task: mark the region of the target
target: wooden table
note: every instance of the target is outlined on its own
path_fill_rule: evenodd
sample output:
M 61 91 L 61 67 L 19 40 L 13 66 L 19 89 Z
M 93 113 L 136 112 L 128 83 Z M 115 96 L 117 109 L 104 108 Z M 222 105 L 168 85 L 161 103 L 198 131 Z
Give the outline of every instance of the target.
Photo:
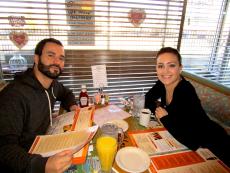
M 147 129 L 146 127 L 139 125 L 139 124 L 137 119 L 133 117 L 130 117 L 124 120 L 129 124 L 129 129 L 128 129 L 126 133 L 125 131 L 125 137 L 124 141 L 125 147 L 128 146 L 132 146 L 132 145 L 128 136 L 127 132 L 135 130 L 142 130 Z M 123 170 L 117 165 L 115 161 L 114 160 L 114 164 L 113 166 L 118 172 L 122 173 L 126 173 L 127 172 Z M 147 170 L 143 173 L 149 173 L 149 171 Z
M 221 172 L 226 173 L 230 171 L 230 169 L 222 165 L 218 160 L 214 159 L 215 160 L 210 159 L 204 160 L 199 153 L 200 152 L 204 154 L 203 156 L 207 155 L 206 156 L 207 158 L 211 158 L 212 154 L 209 156 L 206 154 L 210 152 L 208 149 L 199 149 L 200 151 L 199 152 L 195 152 L 190 150 L 186 147 L 182 145 L 184 147 L 180 148 L 179 146 L 178 150 L 166 152 L 166 154 L 162 153 L 163 154 L 157 154 L 151 157 L 153 159 L 153 158 L 158 158 L 158 160 L 163 159 L 157 163 L 159 167 L 159 163 L 166 162 L 170 161 L 170 162 L 169 166 L 173 166 L 171 168 L 173 169 L 178 168 L 178 170 L 185 169 L 184 172 L 186 172 L 190 169 L 193 169 L 194 172 L 201 172 L 205 169 L 208 172 L 212 170 L 219 170 L 216 172 Z M 130 132 L 145 130 L 143 132 L 147 133 L 151 131 L 159 131 L 161 128 L 165 132 L 167 133 L 167 130 L 158 126 L 156 128 L 149 131 L 148 128 L 142 126 L 138 124 L 138 119 L 137 119 L 133 117 L 128 118 L 124 120 L 129 123 L 129 128 L 127 132 L 125 132 L 125 136 L 124 143 L 123 147 L 132 146 L 133 146 L 127 133 Z M 123 173 L 127 173 L 127 172 L 123 170 L 118 166 L 116 162 L 114 162 L 113 166 L 117 171 L 118 172 Z M 177 162 L 182 158 L 186 160 L 183 163 L 179 164 Z M 166 168 L 167 167 L 166 165 L 164 169 L 162 166 L 162 171 L 165 170 L 170 169 L 170 167 Z M 149 173 L 148 169 L 143 173 Z M 184 164 L 188 166 L 186 166 L 182 165 Z M 186 159 L 186 158 L 190 158 L 191 159 Z M 172 161 L 175 159 L 175 162 Z M 167 171 L 170 172 L 170 170 Z
M 132 115 L 131 117 L 130 117 L 124 120 L 129 124 L 129 127 L 127 131 L 126 131 L 124 135 L 125 135 L 122 147 L 123 149 L 123 147 L 132 146 L 131 142 L 128 136 L 128 132 L 130 131 L 137 130 L 142 130 L 147 129 L 146 127 L 139 125 L 138 120 L 138 119 L 133 117 Z M 99 129 L 93 140 L 93 145 L 94 149 L 91 154 L 93 155 L 91 156 L 95 156 L 97 155 L 96 146 L 96 140 L 99 135 L 100 137 L 100 129 Z M 127 173 L 127 172 L 121 169 L 116 163 L 116 162 L 115 160 L 113 166 L 118 172 L 123 173 Z M 149 172 L 148 170 L 143 173 L 147 173 Z
M 125 131 L 125 136 L 122 147 L 133 146 L 130 139 L 128 135 L 128 132 L 131 132 L 130 133 L 135 131 L 148 130 L 144 132 L 149 132 L 148 128 L 145 127 L 140 125 L 139 126 L 138 119 L 137 119 L 133 117 L 130 117 L 125 119 L 125 121 L 130 125 L 126 133 Z M 209 161 L 209 165 L 207 165 L 201 164 L 204 162 L 199 162 L 200 164 L 193 165 L 193 162 L 191 162 L 190 168 L 195 169 L 203 170 L 203 167 L 198 167 L 201 166 L 206 166 L 206 168 L 206 169 L 211 170 L 213 169 L 211 168 L 218 169 L 223 169 L 221 168 L 216 168 L 220 166 L 219 164 L 219 166 L 214 163 L 214 167 L 212 161 Z M 93 151 L 91 151 L 91 156 L 88 157 L 96 158 L 93 156 L 97 156 L 96 145 L 96 140 L 100 135 L 100 129 L 99 129 L 92 142 L 93 144 Z M 123 170 L 117 165 L 115 161 L 114 160 L 113 168 L 118 171 L 116 172 L 123 173 L 127 173 L 127 172 Z M 181 152 L 177 152 L 176 151 L 177 155 L 181 155 L 182 152 L 183 153 L 187 153 L 188 149 L 186 149 Z M 79 168 L 77 168 L 78 166 L 82 166 L 81 165 L 77 165 L 76 167 L 76 173 L 79 173 Z M 159 129 L 157 125 L 157 129 L 153 129 L 150 131 L 158 131 Z M 176 156 L 172 155 L 175 153 L 171 153 L 171 156 L 169 153 L 170 158 Z M 160 155 L 155 155 L 154 157 L 160 158 Z M 143 173 L 149 173 L 149 171 L 147 170 Z M 178 169 L 182 168 L 180 166 L 179 164 Z M 166 157 L 165 156 L 164 154 L 161 155 L 161 156 Z M 225 170 L 224 173 L 228 172 L 228 168 L 226 172 Z M 192 151 L 190 150 L 190 153 L 194 151 Z M 67 170 L 67 173 L 69 173 L 72 171 L 68 172 Z M 209 169 L 207 166 L 210 166 Z M 153 160 L 153 156 L 152 155 L 152 158 Z M 192 155 L 188 156 L 190 157 Z M 196 159 L 196 158 L 197 157 L 193 158 Z M 210 165 L 211 162 L 211 167 Z M 174 168 L 176 167 L 171 167 Z M 181 153 L 179 154 L 177 153 Z M 91 165 L 90 163 L 89 165 Z M 98 164 L 98 161 L 97 162 Z M 171 162 L 170 163 L 171 165 Z M 173 165 L 173 162 L 172 163 Z

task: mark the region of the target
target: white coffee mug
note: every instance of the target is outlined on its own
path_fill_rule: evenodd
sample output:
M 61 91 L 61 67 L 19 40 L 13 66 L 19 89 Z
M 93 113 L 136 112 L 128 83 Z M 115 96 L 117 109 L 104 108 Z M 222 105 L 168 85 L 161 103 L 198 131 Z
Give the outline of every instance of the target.
M 139 122 L 139 124 L 143 126 L 148 127 L 149 125 L 151 113 L 152 112 L 148 109 L 142 109 L 141 112 Z

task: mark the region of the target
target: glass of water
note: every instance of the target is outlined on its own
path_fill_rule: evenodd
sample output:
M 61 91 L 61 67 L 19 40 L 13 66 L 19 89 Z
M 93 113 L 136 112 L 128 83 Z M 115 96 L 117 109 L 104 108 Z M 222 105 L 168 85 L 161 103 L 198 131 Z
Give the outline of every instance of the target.
M 140 114 L 142 109 L 144 108 L 145 102 L 145 96 L 143 95 L 134 95 L 133 98 L 133 109 L 132 113 L 135 117 L 139 117 Z

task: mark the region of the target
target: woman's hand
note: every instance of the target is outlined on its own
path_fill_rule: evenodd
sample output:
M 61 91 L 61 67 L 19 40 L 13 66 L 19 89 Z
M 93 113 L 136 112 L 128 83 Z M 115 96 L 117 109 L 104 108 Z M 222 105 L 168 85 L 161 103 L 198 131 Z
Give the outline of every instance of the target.
M 46 163 L 45 169 L 45 173 L 61 173 L 68 169 L 71 165 L 72 161 L 73 153 L 71 150 L 66 150 L 49 157 L 49 158 Z
M 158 119 L 159 119 L 167 115 L 168 115 L 168 113 L 165 109 L 161 107 L 157 107 L 155 111 L 155 114 Z

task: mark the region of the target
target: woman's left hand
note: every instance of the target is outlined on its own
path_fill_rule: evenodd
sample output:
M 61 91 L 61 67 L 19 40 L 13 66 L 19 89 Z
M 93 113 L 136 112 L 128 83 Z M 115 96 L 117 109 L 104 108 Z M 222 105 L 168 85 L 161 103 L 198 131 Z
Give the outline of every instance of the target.
M 165 109 L 161 107 L 157 107 L 155 111 L 155 114 L 158 119 L 159 119 L 167 115 L 168 115 L 168 113 Z

